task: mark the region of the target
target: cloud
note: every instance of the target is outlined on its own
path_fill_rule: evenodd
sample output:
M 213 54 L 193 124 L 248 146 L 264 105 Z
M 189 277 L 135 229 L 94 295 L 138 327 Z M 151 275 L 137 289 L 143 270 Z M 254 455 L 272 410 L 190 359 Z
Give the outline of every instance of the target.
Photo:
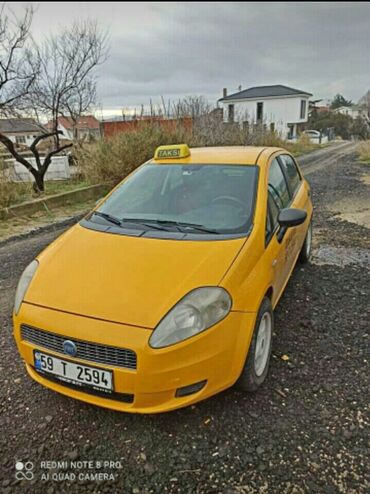
M 203 94 L 214 101 L 221 96 L 222 88 L 226 87 L 233 93 L 241 83 L 244 88 L 255 85 L 282 83 L 313 93 L 315 98 L 328 98 L 341 91 L 348 98 L 356 100 L 370 88 L 369 58 L 370 48 L 370 11 L 368 3 L 354 2 L 258 2 L 237 2 L 219 3 L 215 2 L 123 3 L 47 2 L 39 5 L 34 27 L 38 38 L 78 18 L 98 18 L 103 28 L 110 30 L 111 52 L 109 59 L 99 70 L 99 93 L 103 106 L 124 107 L 148 103 L 150 97 L 156 101 L 162 95 L 173 99 L 190 94 Z

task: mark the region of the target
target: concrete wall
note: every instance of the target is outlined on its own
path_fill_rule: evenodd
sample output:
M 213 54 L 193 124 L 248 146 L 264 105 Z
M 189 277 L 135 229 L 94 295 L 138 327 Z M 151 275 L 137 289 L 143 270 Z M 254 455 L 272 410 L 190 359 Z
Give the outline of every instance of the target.
M 221 102 L 224 109 L 224 121 L 227 122 L 229 113 L 228 108 L 229 104 L 234 104 L 234 121 L 239 122 L 248 121 L 251 125 L 256 123 L 257 107 L 257 103 L 263 102 L 263 122 L 269 128 L 271 123 L 273 123 L 277 132 L 284 138 L 287 138 L 289 130 L 287 124 L 297 124 L 307 122 L 308 114 L 308 96 L 302 96 L 254 99 L 241 101 L 231 101 Z M 300 119 L 301 100 L 306 100 L 306 113 L 305 118 Z
M 71 174 L 67 156 L 53 156 L 51 162 L 51 163 L 46 173 L 45 180 L 65 180 L 70 178 Z M 16 182 L 31 182 L 34 180 L 32 174 L 21 164 L 12 159 L 4 161 L 8 167 L 6 175 L 8 180 Z M 34 158 L 27 158 L 34 167 L 37 168 L 36 162 Z

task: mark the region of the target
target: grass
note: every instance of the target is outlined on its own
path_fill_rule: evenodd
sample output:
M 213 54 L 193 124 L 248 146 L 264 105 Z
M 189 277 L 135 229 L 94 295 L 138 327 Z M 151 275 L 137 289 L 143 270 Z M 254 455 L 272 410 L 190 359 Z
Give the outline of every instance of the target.
M 365 163 L 370 164 L 370 140 L 366 141 L 364 141 L 360 143 L 359 142 L 358 149 L 359 157 L 360 161 Z
M 41 197 L 53 195 L 78 189 L 89 185 L 88 180 L 83 180 L 69 179 L 71 180 L 59 181 L 51 181 L 45 182 L 45 191 L 41 196 L 33 192 L 32 183 L 12 182 L 5 182 L 0 180 L 0 208 L 3 208 L 29 201 Z
M 92 198 L 91 200 L 52 208 L 44 211 L 39 211 L 31 215 L 18 217 L 15 217 L 0 221 L 0 240 L 4 240 L 15 235 L 26 233 L 36 228 L 48 225 L 55 220 L 61 220 L 61 219 L 84 214 L 91 210 L 95 206 L 96 200 Z
M 293 154 L 295 156 L 299 156 L 309 152 L 326 146 L 317 144 L 311 142 L 308 136 L 302 134 L 300 138 L 295 142 L 284 142 L 281 147 L 283 147 Z

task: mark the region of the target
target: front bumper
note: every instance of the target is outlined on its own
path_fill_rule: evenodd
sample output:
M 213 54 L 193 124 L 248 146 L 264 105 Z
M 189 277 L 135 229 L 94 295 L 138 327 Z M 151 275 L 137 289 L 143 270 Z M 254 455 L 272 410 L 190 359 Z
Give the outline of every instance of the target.
M 18 315 L 14 317 L 14 334 L 19 351 L 26 364 L 27 371 L 34 380 L 47 387 L 63 394 L 86 402 L 116 410 L 137 413 L 155 413 L 167 411 L 186 406 L 211 396 L 234 384 L 241 372 L 251 340 L 256 313 L 232 312 L 222 321 L 208 330 L 190 339 L 170 347 L 161 349 L 152 349 L 148 343 L 152 330 L 85 317 L 32 305 L 24 302 Z M 49 379 L 39 374 L 33 367 L 35 349 L 63 358 L 67 356 L 25 341 L 21 339 L 21 323 L 61 335 L 67 339 L 75 339 L 134 350 L 137 356 L 137 366 L 136 370 L 104 365 L 68 357 L 69 360 L 112 370 L 114 374 L 114 395 L 109 397 L 90 394 L 81 389 L 75 389 Z M 176 390 L 202 381 L 207 381 L 202 389 L 188 396 L 176 397 Z M 119 395 L 132 397 L 131 401 L 116 399 Z

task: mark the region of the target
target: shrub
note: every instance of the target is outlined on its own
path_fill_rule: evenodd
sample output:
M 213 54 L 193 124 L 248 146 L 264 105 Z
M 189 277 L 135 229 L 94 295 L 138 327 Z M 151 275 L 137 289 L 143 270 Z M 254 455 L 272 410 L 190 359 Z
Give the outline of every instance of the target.
M 313 113 L 310 117 L 308 123 L 308 128 L 320 131 L 323 131 L 327 129 L 332 128 L 337 136 L 339 136 L 343 139 L 351 139 L 351 128 L 353 121 L 352 117 L 340 113 L 328 112 L 323 113 Z
M 370 141 L 366 141 L 359 143 L 358 148 L 359 156 L 361 161 L 365 161 L 370 163 Z
M 23 193 L 26 188 L 29 188 L 29 184 L 9 182 L 6 176 L 6 169 L 3 161 L 0 157 L 0 208 L 4 208 L 8 207 L 16 202 L 18 202 Z
M 181 126 L 176 126 L 172 129 L 163 129 L 156 123 L 139 127 L 137 130 L 118 134 L 114 137 L 84 146 L 76 151 L 76 158 L 79 168 L 84 176 L 92 183 L 106 183 L 112 185 L 117 183 L 134 169 L 146 161 L 153 157 L 155 149 L 160 145 L 187 142 L 189 137 L 187 130 Z
M 235 124 L 224 124 L 220 118 L 210 114 L 196 118 L 191 125 L 185 125 L 180 122 L 163 125 L 158 122 L 147 122 L 136 126 L 134 130 L 124 132 L 92 144 L 87 144 L 75 150 L 75 157 L 81 174 L 92 183 L 102 183 L 110 185 L 115 185 L 138 166 L 153 157 L 155 150 L 158 146 L 167 144 L 186 143 L 191 147 L 241 145 L 266 146 L 284 147 L 295 153 L 302 153 L 318 146 L 311 143 L 308 137 L 303 135 L 296 143 L 287 143 L 275 132 L 267 130 L 264 125 L 245 127 Z
M 282 145 L 282 147 L 284 147 L 288 150 L 293 154 L 295 155 L 299 155 L 310 151 L 317 148 L 319 146 L 316 144 L 311 142 L 309 136 L 306 134 L 301 134 L 296 142 L 287 142 Z

